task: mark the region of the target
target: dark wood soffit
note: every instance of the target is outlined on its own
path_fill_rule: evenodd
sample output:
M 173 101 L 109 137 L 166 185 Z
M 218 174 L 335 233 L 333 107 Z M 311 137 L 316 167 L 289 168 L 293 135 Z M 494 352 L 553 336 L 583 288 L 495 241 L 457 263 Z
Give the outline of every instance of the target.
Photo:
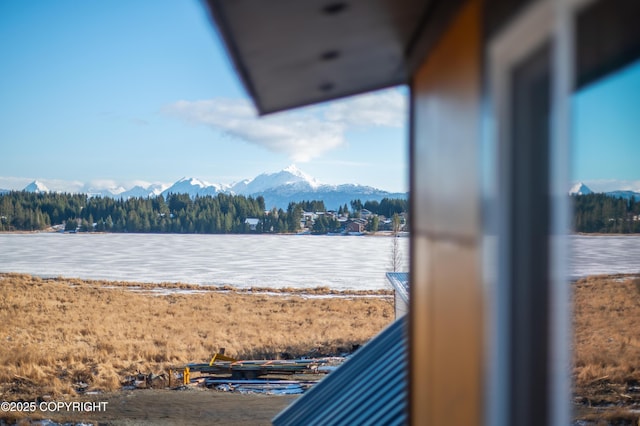
M 407 83 L 411 74 L 424 57 L 463 0 L 304 0 L 282 0 L 276 1 L 254 0 L 206 0 L 210 14 L 224 41 L 228 53 L 247 91 L 253 99 L 261 115 Z
M 534 2 L 534 0 L 484 0 L 485 3 L 483 21 L 483 29 L 485 40 L 489 40 L 496 35 L 511 21 L 519 14 L 523 12 L 529 4 Z
M 623 67 L 640 58 L 640 0 L 601 0 L 578 13 L 576 25 L 576 73 L 577 89 L 582 87 Z

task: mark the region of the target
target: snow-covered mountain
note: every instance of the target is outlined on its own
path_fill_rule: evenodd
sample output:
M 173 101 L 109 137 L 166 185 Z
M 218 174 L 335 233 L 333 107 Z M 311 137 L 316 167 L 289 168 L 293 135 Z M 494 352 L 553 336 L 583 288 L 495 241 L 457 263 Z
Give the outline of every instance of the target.
M 70 192 L 84 193 L 88 195 L 127 199 L 135 197 L 154 197 L 162 194 L 165 198 L 170 194 L 187 194 L 192 197 L 199 196 L 214 196 L 220 193 L 236 194 L 255 197 L 262 196 L 265 201 L 265 207 L 269 209 L 274 207 L 286 209 L 289 203 L 310 200 L 322 200 L 328 209 L 336 209 L 345 204 L 349 205 L 352 200 L 359 199 L 363 202 L 368 201 L 379 201 L 385 198 L 408 198 L 408 193 L 392 193 L 368 186 L 353 184 L 330 185 L 322 183 L 293 165 L 274 173 L 263 173 L 252 179 L 246 179 L 231 185 L 225 184 L 213 184 L 194 178 L 183 178 L 171 185 L 153 184 L 146 186 L 138 185 L 128 189 L 121 186 L 94 189 L 90 186 L 77 183 L 76 189 Z M 604 192 L 608 196 L 640 201 L 640 192 L 625 190 Z M 583 182 L 578 182 L 569 189 L 569 195 L 586 195 L 595 193 Z M 34 180 L 22 190 L 36 193 L 51 192 L 45 184 L 38 180 Z M 0 195 L 11 191 L 0 189 Z
M 329 185 L 323 184 L 313 190 L 304 191 L 306 190 L 299 191 L 289 187 L 279 187 L 270 189 L 258 194 L 252 194 L 253 196 L 262 195 L 265 200 L 265 206 L 268 208 L 276 207 L 285 209 L 291 201 L 298 202 L 308 200 L 313 200 L 324 201 L 326 209 L 333 209 L 337 210 L 340 206 L 349 205 L 352 200 L 360 199 L 362 202 L 369 201 L 380 201 L 384 198 L 408 198 L 408 193 L 392 193 L 367 186 L 350 184 L 338 185 Z
M 640 193 L 638 192 L 631 191 L 627 190 L 623 191 L 621 190 L 617 190 L 619 191 L 612 191 L 605 193 L 608 195 L 612 197 L 619 198 L 623 198 L 627 200 L 629 200 L 633 198 L 636 201 L 640 201 Z
M 616 190 L 614 191 L 609 191 L 604 193 L 605 195 L 616 198 L 623 198 L 627 200 L 634 199 L 637 201 L 640 201 L 640 192 L 636 192 L 628 190 Z M 570 195 L 584 195 L 593 194 L 594 192 L 583 183 L 579 182 L 572 187 L 569 192 Z
M 49 192 L 49 189 L 41 182 L 37 180 L 35 180 L 28 185 L 22 190 L 27 192 L 38 193 Z
M 349 204 L 351 200 L 360 199 L 364 202 L 368 200 L 380 200 L 386 197 L 391 198 L 407 198 L 407 193 L 391 193 L 367 186 L 349 184 L 341 185 L 333 185 L 323 184 L 316 179 L 306 174 L 295 166 L 290 166 L 280 171 L 273 173 L 264 173 L 252 179 L 243 180 L 232 185 L 216 184 L 211 184 L 195 178 L 183 178 L 160 193 L 166 198 L 170 194 L 187 194 L 192 197 L 209 195 L 214 196 L 220 193 L 236 194 L 255 197 L 262 196 L 265 200 L 265 207 L 269 209 L 274 207 L 286 209 L 290 202 L 298 202 L 306 200 L 323 200 L 327 208 L 336 209 L 345 204 Z M 157 193 L 152 193 L 146 188 L 138 187 L 117 196 L 122 197 L 140 196 L 144 197 L 157 195 Z
M 582 182 L 578 182 L 570 189 L 569 194 L 572 195 L 586 195 L 591 194 L 594 192 L 583 183 Z
M 116 186 L 108 188 L 96 189 L 92 187 L 88 187 L 85 185 L 81 190 L 81 192 L 86 194 L 91 197 L 102 197 L 119 198 L 125 200 L 131 198 L 143 197 L 142 198 L 159 196 L 168 185 L 156 184 L 151 184 L 147 186 L 136 185 L 129 189 L 122 186 Z
M 324 184 L 300 170 L 293 165 L 275 173 L 264 173 L 251 180 L 245 180 L 232 185 L 230 189 L 234 193 L 252 197 L 262 196 L 265 200 L 265 206 L 269 209 L 273 207 L 285 209 L 291 201 L 298 202 L 308 200 L 323 200 L 327 209 L 337 209 L 355 199 L 363 201 L 372 200 L 380 201 L 384 198 L 407 198 L 407 193 L 391 193 L 368 186 L 351 184 L 337 185 Z
M 351 200 L 358 199 L 363 201 L 372 200 L 380 201 L 384 198 L 407 198 L 407 193 L 391 193 L 371 187 L 351 184 L 339 185 L 324 184 L 293 166 L 289 166 L 281 171 L 273 173 L 264 173 L 252 179 L 243 180 L 232 185 L 209 184 L 194 178 L 183 178 L 161 193 L 165 197 L 170 194 L 188 194 L 192 197 L 210 195 L 214 196 L 219 193 L 225 193 L 256 197 L 261 196 L 265 199 L 265 207 L 269 209 L 274 207 L 286 209 L 290 202 L 298 202 L 306 200 L 323 200 L 328 209 L 336 209 L 345 204 L 349 204 Z
M 130 189 L 120 193 L 118 196 L 123 199 L 136 198 L 140 198 L 154 197 L 159 195 L 164 191 L 165 186 L 158 184 L 152 184 L 151 186 L 145 187 L 138 185 L 135 186 Z
M 170 194 L 187 194 L 192 197 L 209 195 L 214 196 L 220 192 L 228 192 L 229 187 L 228 185 L 214 184 L 210 184 L 195 178 L 185 178 L 187 177 L 181 179 L 160 193 L 165 197 Z
M 407 193 L 392 193 L 368 186 L 353 184 L 332 185 L 322 183 L 292 165 L 278 172 L 272 173 L 263 173 L 252 179 L 243 180 L 232 185 L 222 184 L 213 184 L 191 177 L 184 177 L 168 187 L 156 184 L 148 186 L 137 185 L 129 189 L 120 186 L 116 186 L 105 189 L 94 189 L 88 186 L 79 186 L 78 192 L 84 193 L 90 196 L 98 196 L 127 199 L 134 197 L 154 197 L 162 194 L 165 198 L 171 194 L 187 194 L 192 197 L 199 196 L 214 196 L 220 193 L 235 194 L 254 197 L 262 196 L 265 201 L 265 207 L 269 209 L 274 207 L 286 209 L 289 203 L 312 200 L 323 200 L 327 209 L 337 209 L 345 204 L 349 205 L 352 200 L 359 199 L 363 202 L 368 201 L 379 201 L 385 198 L 407 198 Z M 36 180 L 24 189 L 34 191 L 49 191 L 46 187 Z
M 104 197 L 119 198 L 121 194 L 127 190 L 124 187 L 120 186 L 115 187 L 98 189 L 91 187 L 86 187 L 86 184 L 82 191 L 84 193 L 91 197 Z
M 312 191 L 322 186 L 316 179 L 305 174 L 294 165 L 292 165 L 276 173 L 264 173 L 251 180 L 244 180 L 233 185 L 231 189 L 234 193 L 242 195 L 250 195 L 262 193 L 276 188 L 280 188 L 292 191 Z

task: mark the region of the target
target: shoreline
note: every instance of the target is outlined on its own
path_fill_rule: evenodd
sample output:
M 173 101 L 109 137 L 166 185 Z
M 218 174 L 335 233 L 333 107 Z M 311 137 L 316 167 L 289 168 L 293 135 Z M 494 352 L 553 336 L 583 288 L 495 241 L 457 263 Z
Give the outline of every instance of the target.
M 296 232 L 278 233 L 273 233 L 269 232 L 265 233 L 252 232 L 234 233 L 182 233 L 160 232 L 115 232 L 93 231 L 89 232 L 67 231 L 58 230 L 51 228 L 46 228 L 48 229 L 27 231 L 28 230 L 0 231 L 0 234 L 75 234 L 90 235 L 120 234 L 143 235 L 250 235 L 273 236 L 360 236 L 393 237 L 393 231 L 383 231 L 339 234 L 333 233 L 315 234 L 311 232 L 300 231 Z M 411 235 L 406 231 L 401 231 L 398 236 L 403 238 Z
M 180 282 L 155 282 L 116 280 L 100 280 L 61 276 L 43 276 L 25 273 L 7 272 L 0 272 L 0 284 L 3 279 L 26 277 L 38 278 L 44 282 L 56 282 L 81 283 L 105 289 L 113 288 L 124 289 L 131 291 L 152 293 L 158 291 L 174 291 L 178 294 L 188 294 L 188 292 L 195 292 L 203 294 L 210 293 L 227 293 L 252 295 L 298 296 L 356 297 L 387 297 L 393 295 L 393 289 L 363 290 L 336 290 L 326 286 L 322 286 L 307 288 L 281 287 L 264 287 L 260 286 L 246 287 L 238 287 L 230 285 L 204 285 Z
M 137 232 L 99 232 L 95 231 L 89 232 L 71 232 L 67 231 L 63 232 L 50 228 L 45 230 L 23 231 L 0 231 L 0 235 L 45 234 L 71 234 L 94 235 L 111 235 L 109 234 L 120 235 L 126 234 L 133 235 L 249 235 L 272 236 L 311 236 L 315 237 L 322 236 L 329 236 L 334 237 L 338 236 L 349 237 L 393 237 L 393 231 L 377 231 L 373 233 L 364 232 L 360 234 L 343 234 L 345 235 L 327 234 L 299 233 L 209 233 L 172 233 L 150 232 L 143 233 Z M 640 236 L 640 233 L 607 233 L 595 232 L 591 233 L 581 232 L 572 232 L 567 234 L 568 236 L 613 237 L 619 237 L 623 236 L 636 237 Z M 410 238 L 410 233 L 403 232 L 400 238 Z

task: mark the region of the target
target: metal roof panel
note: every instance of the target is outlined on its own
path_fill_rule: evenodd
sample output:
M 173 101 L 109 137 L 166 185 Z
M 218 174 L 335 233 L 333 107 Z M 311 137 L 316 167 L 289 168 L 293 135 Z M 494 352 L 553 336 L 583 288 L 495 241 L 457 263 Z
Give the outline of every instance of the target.
M 396 292 L 402 299 L 406 304 L 409 304 L 409 273 L 403 272 L 390 272 L 386 274 L 387 278 L 394 288 Z
M 321 381 L 272 420 L 275 426 L 293 425 L 358 425 L 371 424 L 402 425 L 407 424 L 408 367 L 407 352 L 408 354 L 407 320 L 405 315 L 393 323 L 360 349 L 344 364 Z

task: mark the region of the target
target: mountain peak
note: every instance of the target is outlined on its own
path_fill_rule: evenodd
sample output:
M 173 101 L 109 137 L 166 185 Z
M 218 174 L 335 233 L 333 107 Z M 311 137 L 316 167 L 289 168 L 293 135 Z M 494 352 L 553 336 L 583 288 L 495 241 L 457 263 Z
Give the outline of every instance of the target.
M 320 200 L 324 202 L 327 208 L 336 208 L 356 199 L 380 201 L 384 198 L 406 198 L 406 193 L 391 193 L 371 187 L 354 184 L 324 184 L 300 170 L 294 163 L 276 172 L 263 173 L 251 179 L 245 179 L 232 185 L 226 184 L 212 184 L 198 178 L 184 176 L 171 185 L 163 184 L 149 184 L 145 182 L 136 181 L 132 182 L 133 186 L 126 190 L 114 182 L 98 182 L 96 188 L 78 183 L 78 190 L 90 197 L 108 197 L 124 199 L 135 198 L 146 198 L 161 195 L 166 198 L 171 194 L 184 194 L 194 197 L 216 196 L 221 193 L 255 197 L 260 196 L 264 198 L 266 207 L 286 208 L 290 202 L 299 202 L 303 200 Z M 43 183 L 36 180 L 26 187 L 24 191 L 39 192 L 50 191 Z
M 311 186 L 315 188 L 321 185 L 319 181 L 313 177 L 305 173 L 301 170 L 294 164 L 292 164 L 282 170 L 281 172 L 272 175 L 277 175 L 287 173 L 301 179 L 303 181 Z
M 184 177 L 179 180 L 175 183 L 178 184 L 183 183 L 195 186 L 202 188 L 206 187 L 210 185 L 196 178 L 190 177 Z
M 41 182 L 37 180 L 34 180 L 33 182 L 26 186 L 23 190 L 27 192 L 41 193 L 44 192 L 50 192 L 48 188 Z
M 594 192 L 583 183 L 582 182 L 578 182 L 570 189 L 569 194 L 572 195 L 586 195 L 591 194 Z
M 287 172 L 298 176 L 304 176 L 304 173 L 294 164 L 292 164 L 282 170 L 283 172 Z
M 198 195 L 202 196 L 209 195 L 215 196 L 219 192 L 226 190 L 226 186 L 217 184 L 211 184 L 192 177 L 184 177 L 172 185 L 161 192 L 164 197 L 171 193 L 176 194 L 188 194 L 192 197 Z M 153 193 L 158 193 L 154 189 Z
M 239 182 L 231 188 L 234 192 L 243 195 L 249 195 L 262 192 L 276 188 L 280 188 L 284 187 L 290 190 L 314 190 L 322 185 L 314 178 L 306 174 L 300 170 L 293 164 L 280 171 L 275 173 L 263 173 L 251 180 Z

